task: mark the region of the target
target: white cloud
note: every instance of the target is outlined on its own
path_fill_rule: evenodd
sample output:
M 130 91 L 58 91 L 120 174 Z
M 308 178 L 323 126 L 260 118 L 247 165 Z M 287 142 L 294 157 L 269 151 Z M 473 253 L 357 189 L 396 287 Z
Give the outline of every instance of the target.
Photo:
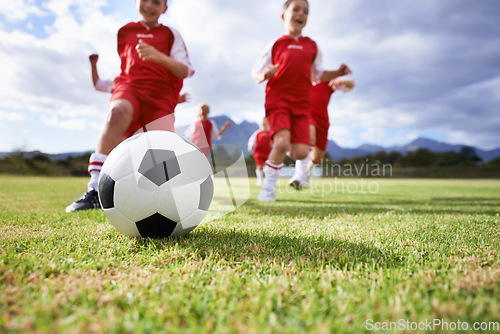
M 24 0 L 8 1 L 9 0 L 0 2 L 0 16 L 3 16 L 6 21 L 12 22 L 16 22 L 26 20 L 30 15 L 39 16 L 45 16 L 48 14 L 44 10 L 37 5 L 35 0 Z
M 317 41 L 323 53 L 325 67 L 332 70 L 344 61 L 352 67 L 357 86 L 350 94 L 333 94 L 330 108 L 332 128 L 330 135 L 338 144 L 352 147 L 369 138 L 378 137 L 380 145 L 412 139 L 422 133 L 441 133 L 442 137 L 486 147 L 500 146 L 498 131 L 500 124 L 500 67 L 497 62 L 500 49 L 500 30 L 494 12 L 500 5 L 492 0 L 478 2 L 445 0 L 441 1 L 399 2 L 384 0 L 374 3 L 359 0 L 345 1 L 310 0 L 310 17 L 304 33 Z M 0 2 L 0 29 L 2 74 L 0 81 L 0 118 L 11 125 L 26 120 L 38 120 L 46 127 L 56 133 L 60 129 L 73 129 L 97 137 L 97 124 L 102 121 L 109 96 L 92 90 L 88 54 L 96 52 L 100 55 L 98 66 L 101 78 L 112 78 L 119 73 L 119 60 L 116 53 L 116 33 L 120 26 L 137 18 L 133 0 L 20 0 Z M 236 1 L 170 0 L 168 12 L 160 21 L 178 28 L 185 40 L 196 72 L 194 77 L 186 80 L 184 91 L 192 94 L 192 102 L 177 107 L 176 118 L 179 125 L 190 123 L 196 117 L 196 105 L 203 100 L 211 106 L 212 116 L 225 114 L 237 121 L 247 120 L 257 122 L 264 113 L 264 84 L 256 85 L 250 78 L 250 70 L 265 45 L 283 32 L 283 24 L 280 18 L 282 2 L 268 1 L 257 5 Z
M 90 122 L 88 119 L 84 118 L 62 119 L 56 116 L 51 116 L 41 115 L 41 121 L 45 124 L 52 127 L 60 128 L 70 130 L 80 131 L 85 130 L 91 130 L 98 131 L 101 127 L 102 122 Z
M 25 120 L 26 120 L 26 118 L 24 114 L 17 112 L 5 112 L 0 110 L 0 120 L 15 122 L 21 122 Z
M 80 24 L 68 8 L 71 3 L 52 1 L 46 7 L 52 10 L 57 8 L 57 14 L 62 16 L 55 19 L 53 24 L 50 28 L 51 34 L 45 38 L 38 38 L 30 33 L 17 30 L 10 32 L 0 31 L 0 38 L 3 44 L 0 50 L 0 61 L 3 65 L 2 75 L 0 79 L 0 108 L 4 110 L 23 110 L 30 112 L 74 116 L 79 114 L 89 116 L 102 114 L 99 110 L 106 108 L 102 105 L 103 99 L 95 95 L 91 83 L 88 55 L 96 49 L 110 50 L 109 45 L 115 43 L 114 38 L 117 28 L 120 24 L 113 18 L 105 17 L 98 9 L 98 5 L 91 5 L 89 1 L 86 8 L 80 7 L 81 11 L 89 14 L 87 20 Z M 109 56 L 111 52 L 103 51 L 104 55 L 99 62 L 103 76 L 109 75 L 110 70 L 117 72 L 118 64 Z M 88 8 L 93 8 L 97 12 L 90 13 Z
M 356 143 L 353 139 L 351 132 L 349 128 L 336 125 L 331 125 L 329 129 L 329 138 L 330 138 L 335 141 L 336 144 L 343 147 L 351 147 L 357 144 Z

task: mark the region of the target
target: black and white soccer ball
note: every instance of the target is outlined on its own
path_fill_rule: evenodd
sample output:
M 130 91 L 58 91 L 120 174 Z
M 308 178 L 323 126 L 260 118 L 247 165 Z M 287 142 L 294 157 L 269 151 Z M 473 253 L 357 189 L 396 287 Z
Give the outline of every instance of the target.
M 131 137 L 120 144 L 112 151 L 103 164 L 98 185 L 99 200 L 107 218 L 119 231 L 128 236 L 150 238 L 162 238 L 185 235 L 195 228 L 203 219 L 208 211 L 213 198 L 214 188 L 212 168 L 204 154 L 191 142 L 175 133 L 163 131 L 149 131 Z

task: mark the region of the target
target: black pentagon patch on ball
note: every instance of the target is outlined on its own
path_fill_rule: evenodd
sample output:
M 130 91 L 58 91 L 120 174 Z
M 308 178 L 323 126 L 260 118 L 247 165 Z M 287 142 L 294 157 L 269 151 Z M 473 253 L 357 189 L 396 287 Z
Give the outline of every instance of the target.
M 98 186 L 98 195 L 103 209 L 108 209 L 114 207 L 114 194 L 115 182 L 108 174 L 101 172 L 101 174 Z
M 204 182 L 200 184 L 200 199 L 198 209 L 208 211 L 209 208 L 213 197 L 214 190 L 214 186 L 212 178 L 209 176 Z
M 177 224 L 176 222 L 158 213 L 154 213 L 156 214 L 135 223 L 142 237 L 147 238 L 166 238 L 170 236 L 176 228 Z
M 148 149 L 146 152 L 140 165 L 138 171 L 148 179 L 158 186 L 160 186 L 181 173 L 178 161 L 174 152 L 170 150 L 160 149 Z

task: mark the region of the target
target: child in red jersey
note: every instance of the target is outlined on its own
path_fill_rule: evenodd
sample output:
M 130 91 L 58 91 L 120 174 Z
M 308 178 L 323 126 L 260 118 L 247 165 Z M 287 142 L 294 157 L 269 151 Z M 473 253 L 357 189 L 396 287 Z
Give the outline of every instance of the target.
M 199 105 L 199 119 L 190 126 L 185 132 L 185 136 L 190 140 L 208 157 L 212 149 L 212 139 L 220 140 L 223 133 L 230 127 L 230 123 L 228 120 L 219 131 L 216 125 L 212 120 L 208 119 L 208 115 L 210 111 L 208 105 L 204 103 Z
M 89 56 L 89 60 L 91 64 L 91 70 L 92 80 L 95 90 L 107 93 L 111 93 L 113 88 L 114 80 L 110 80 L 106 79 L 106 80 L 101 79 L 98 73 L 97 64 L 100 55 L 94 53 Z M 187 93 L 183 93 L 178 96 L 178 104 L 190 101 L 190 95 Z M 182 84 L 181 82 L 180 88 L 182 88 Z
M 316 165 L 320 164 L 325 154 L 328 141 L 328 132 L 330 124 L 329 122 L 328 107 L 332 93 L 338 91 L 349 92 L 354 86 L 354 82 L 352 76 L 348 75 L 331 80 L 329 83 L 323 82 L 316 83 L 312 85 L 311 94 L 310 125 L 310 137 L 312 150 L 306 158 L 301 160 L 297 160 L 295 166 L 295 171 L 294 176 L 289 180 L 289 185 L 298 190 L 309 187 L 309 182 L 308 177 L 312 168 Z
M 264 175 L 263 169 L 272 147 L 271 142 L 271 138 L 269 130 L 268 120 L 264 117 L 261 121 L 259 125 L 259 129 L 254 132 L 249 139 L 248 144 L 248 151 L 253 152 L 253 156 L 255 160 L 256 164 L 256 174 L 257 180 L 256 185 L 261 186 L 263 181 Z
M 309 151 L 309 116 L 311 83 L 315 81 L 329 81 L 337 77 L 350 73 L 350 69 L 343 64 L 335 71 L 325 71 L 321 64 L 321 55 L 315 42 L 311 39 L 302 35 L 302 31 L 307 22 L 309 7 L 307 0 L 287 0 L 284 5 L 284 10 L 281 16 L 285 26 L 285 34 L 269 43 L 252 70 L 252 77 L 258 83 L 268 80 L 266 87 L 266 99 L 265 104 L 266 116 L 269 120 L 273 144 L 272 150 L 264 168 L 266 179 L 257 200 L 262 201 L 274 201 L 278 172 L 282 165 L 288 151 L 293 159 L 302 159 L 306 157 Z
M 191 65 L 183 39 L 176 30 L 163 25 L 158 22 L 159 17 L 167 11 L 167 0 L 135 0 L 136 8 L 141 17 L 141 21 L 128 23 L 119 30 L 118 37 L 117 49 L 121 62 L 121 73 L 114 81 L 109 109 L 103 129 L 98 139 L 95 152 L 90 156 L 89 171 L 91 178 L 88 184 L 88 191 L 77 201 L 65 208 L 67 212 L 96 208 L 100 207 L 97 191 L 97 184 L 101 168 L 108 154 L 128 136 L 142 130 L 161 130 L 174 131 L 174 120 L 173 113 L 177 102 L 183 79 L 192 75 L 194 71 Z

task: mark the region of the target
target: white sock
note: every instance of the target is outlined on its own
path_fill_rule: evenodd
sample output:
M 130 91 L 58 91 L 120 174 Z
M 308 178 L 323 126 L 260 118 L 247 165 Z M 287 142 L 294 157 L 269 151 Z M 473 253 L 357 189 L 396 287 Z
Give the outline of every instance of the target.
M 266 163 L 264 167 L 264 176 L 265 174 L 264 184 L 262 189 L 266 191 L 273 192 L 275 192 L 277 179 L 279 175 L 279 171 L 283 166 L 285 164 L 276 165 L 268 161 L 266 161 Z
M 308 162 L 310 161 L 310 157 L 311 153 L 309 152 L 308 156 L 305 158 L 301 160 L 296 160 L 295 165 L 294 179 L 302 179 L 306 174 L 308 170 L 307 168 L 308 166 Z
M 90 179 L 88 183 L 88 191 L 95 190 L 97 191 L 98 189 L 98 182 L 100 174 L 100 171 L 96 171 L 94 170 L 90 172 Z
M 257 183 L 261 183 L 263 181 L 263 177 L 264 175 L 263 170 L 256 169 L 256 171 Z
M 307 171 L 311 171 L 316 165 L 310 158 L 309 161 L 307 163 Z
M 104 162 L 107 157 L 107 155 L 97 153 L 93 153 L 90 157 L 89 162 L 88 171 L 90 175 L 90 180 L 88 183 L 88 191 L 93 190 L 98 190 L 98 181 L 101 169 Z

